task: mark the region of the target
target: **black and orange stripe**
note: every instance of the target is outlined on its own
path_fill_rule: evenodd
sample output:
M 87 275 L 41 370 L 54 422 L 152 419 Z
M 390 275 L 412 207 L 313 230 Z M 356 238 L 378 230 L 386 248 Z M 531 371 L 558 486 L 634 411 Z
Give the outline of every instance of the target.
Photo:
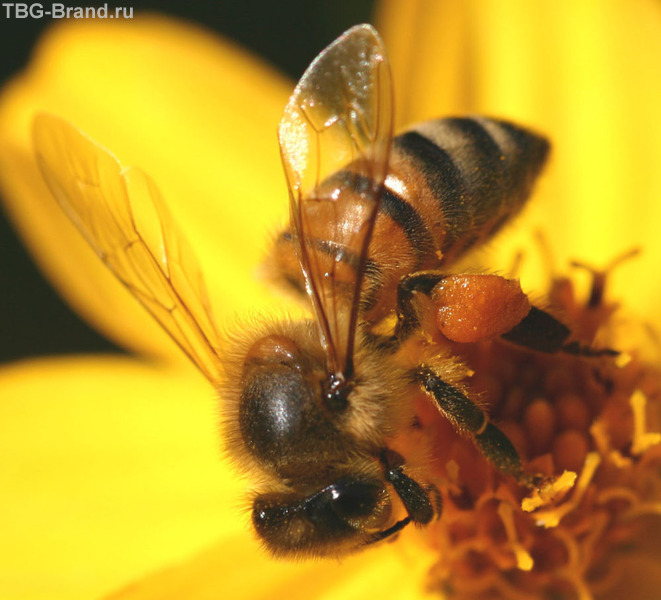
M 380 318 L 394 309 L 397 283 L 405 276 L 418 270 L 445 268 L 467 250 L 490 237 L 524 205 L 547 158 L 549 145 L 546 139 L 527 129 L 503 120 L 473 117 L 441 119 L 421 123 L 393 139 L 388 174 L 378 210 L 363 283 L 363 320 L 370 322 Z M 359 266 L 360 248 L 347 247 L 335 235 L 334 223 L 315 223 L 315 234 L 305 241 L 312 251 L 355 271 Z M 341 187 L 351 199 L 348 207 L 366 202 L 364 191 L 371 186 L 370 180 L 349 167 L 326 180 L 330 187 Z M 278 239 L 278 251 L 291 256 L 279 262 L 282 277 L 303 291 L 302 277 L 296 261 L 291 259 L 293 248 L 291 232 L 285 231 Z M 346 218 L 343 213 L 332 218 Z

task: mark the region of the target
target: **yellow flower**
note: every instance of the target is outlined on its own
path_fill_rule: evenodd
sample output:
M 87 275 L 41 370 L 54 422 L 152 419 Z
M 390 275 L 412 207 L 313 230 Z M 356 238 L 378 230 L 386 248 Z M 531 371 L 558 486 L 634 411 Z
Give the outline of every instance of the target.
M 584 600 L 617 573 L 592 573 L 580 560 L 597 557 L 596 567 L 611 566 L 600 554 L 632 538 L 625 519 L 659 509 L 658 446 L 647 430 L 658 430 L 659 375 L 635 352 L 642 342 L 628 334 L 613 339 L 633 357 L 600 393 L 611 412 L 594 409 L 581 439 L 592 444 L 579 461 L 558 451 L 554 461 L 579 475 L 562 499 L 564 479 L 529 500 L 538 520 L 549 523 L 567 510 L 560 527 L 532 527 L 505 485 L 497 495 L 483 495 L 494 479 L 479 480 L 472 489 L 484 502 L 464 528 L 461 502 L 455 502 L 437 524 L 341 562 L 290 564 L 274 561 L 258 550 L 241 507 L 243 485 L 220 459 L 213 392 L 110 274 L 52 202 L 36 168 L 28 136 L 34 112 L 44 109 L 67 118 L 118 155 L 124 164 L 137 164 L 153 177 L 198 253 L 220 323 L 231 323 L 234 313 L 273 312 L 273 300 L 251 276 L 266 250 L 267 233 L 287 216 L 286 193 L 274 131 L 292 85 L 229 44 L 188 26 L 153 17 L 123 22 L 74 22 L 50 31 L 28 70 L 8 85 L 0 99 L 0 177 L 7 208 L 42 268 L 69 302 L 102 332 L 151 361 L 128 358 L 74 358 L 38 360 L 6 367 L 0 372 L 0 473 L 1 587 L 4 598 L 85 598 L 101 596 L 133 580 L 143 580 L 113 597 L 120 599 L 154 598 L 369 597 L 409 598 L 455 589 L 470 597 L 493 597 L 495 588 L 512 597 L 544 586 Z M 608 274 L 608 295 L 659 328 L 661 319 L 655 308 L 661 285 L 654 272 L 661 258 L 655 227 L 661 226 L 661 179 L 656 171 L 661 158 L 661 9 L 651 0 L 632 3 L 491 1 L 437 2 L 385 2 L 378 19 L 394 68 L 399 124 L 451 113 L 478 112 L 510 117 L 548 133 L 556 146 L 553 162 L 523 226 L 499 245 L 490 267 L 506 268 L 536 226 L 542 226 L 559 269 L 571 258 L 602 266 L 629 248 L 642 247 L 642 255 Z M 626 580 L 629 597 L 644 598 L 659 558 L 658 548 L 617 564 L 645 575 Z M 526 290 L 548 289 L 548 264 L 526 249 L 522 277 Z M 556 376 L 544 391 L 566 408 L 572 431 L 578 429 L 574 388 Z M 549 408 L 543 397 L 524 416 L 528 437 L 542 436 Z M 560 280 L 552 292 L 578 326 L 587 327 L 586 310 L 567 296 Z M 531 578 L 556 561 L 565 569 L 564 587 Z M 536 363 L 527 376 L 570 371 L 561 357 Z M 473 464 L 469 445 L 456 441 L 454 464 Z M 464 551 L 457 539 L 469 542 L 471 552 L 492 552 L 488 567 Z M 492 390 L 488 362 L 477 383 Z M 444 477 L 460 489 L 450 466 Z M 612 330 L 610 312 L 597 315 Z M 507 400 L 497 407 L 507 419 Z M 631 423 L 622 434 L 618 419 Z

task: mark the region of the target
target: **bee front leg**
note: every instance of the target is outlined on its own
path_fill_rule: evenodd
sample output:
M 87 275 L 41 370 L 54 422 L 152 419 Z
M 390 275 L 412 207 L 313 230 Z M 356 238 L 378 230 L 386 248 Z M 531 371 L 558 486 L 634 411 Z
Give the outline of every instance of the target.
M 497 469 L 506 474 L 514 476 L 521 484 L 528 484 L 529 480 L 523 473 L 520 457 L 508 437 L 496 426 L 489 421 L 485 412 L 465 394 L 459 389 L 443 381 L 430 367 L 423 365 L 415 371 L 415 378 L 434 401 L 438 409 L 454 426 L 460 432 L 467 432 L 472 434 L 481 452 Z
M 384 467 L 386 480 L 392 485 L 402 502 L 412 522 L 423 525 L 429 523 L 435 515 L 440 515 L 442 508 L 442 501 L 437 489 L 433 486 L 427 490 L 403 472 L 404 459 L 398 453 L 386 448 L 381 453 L 380 460 Z M 436 502 L 435 506 L 431 499 L 432 494 Z

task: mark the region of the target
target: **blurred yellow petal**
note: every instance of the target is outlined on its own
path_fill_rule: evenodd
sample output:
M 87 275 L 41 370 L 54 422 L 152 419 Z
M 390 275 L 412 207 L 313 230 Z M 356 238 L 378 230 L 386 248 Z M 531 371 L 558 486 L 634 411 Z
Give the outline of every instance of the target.
M 611 279 L 613 297 L 624 297 L 628 306 L 661 325 L 660 314 L 652 309 L 661 293 L 661 279 L 649 276 L 661 262 L 658 230 L 661 225 L 661 49 L 661 4 L 652 0 L 634 2 L 551 0 L 532 2 L 525 0 L 464 0 L 400 2 L 389 0 L 382 2 L 379 23 L 391 56 L 397 90 L 397 117 L 400 125 L 440 115 L 473 112 L 507 117 L 533 126 L 550 136 L 554 146 L 552 163 L 528 211 L 525 231 L 510 229 L 498 245 L 500 252 L 496 264 L 502 268 L 511 262 L 513 253 L 524 245 L 530 247 L 530 232 L 538 226 L 548 238 L 559 265 L 572 258 L 603 267 L 615 256 L 636 246 L 644 249 L 641 256 L 615 271 Z M 541 289 L 539 261 L 535 261 L 535 251 L 527 250 L 525 263 L 535 267 L 524 271 L 529 289 Z
M 140 166 L 154 179 L 199 256 L 213 297 L 221 314 L 231 314 L 257 297 L 259 288 L 251 276 L 262 255 L 267 234 L 286 215 L 287 193 L 281 170 L 275 129 L 290 88 L 288 82 L 242 51 L 198 28 L 158 17 L 122 21 L 76 21 L 53 28 L 42 41 L 28 70 L 5 89 L 0 100 L 0 177 L 10 213 L 41 266 L 72 305 L 103 332 L 131 348 L 155 350 L 170 343 L 101 264 L 53 202 L 36 169 L 29 137 L 34 112 L 45 110 L 67 118 L 118 156 L 123 164 Z
M 128 359 L 34 360 L 0 370 L 0 457 L 0 488 L 3 494 L 0 515 L 0 589 L 3 600 L 25 599 L 72 600 L 97 597 L 117 587 L 120 582 L 139 578 L 169 562 L 181 560 L 222 537 L 240 532 L 248 538 L 247 524 L 240 516 L 241 486 L 221 459 L 217 409 L 209 384 L 202 378 L 170 370 L 157 370 Z
M 388 544 L 338 562 L 315 562 L 295 563 L 271 560 L 264 552 L 255 552 L 255 546 L 243 536 L 230 537 L 220 544 L 184 563 L 161 571 L 110 596 L 107 600 L 214 600 L 220 598 L 227 600 L 260 600 L 266 598 L 287 598 L 291 600 L 336 600 L 363 600 L 367 598 L 378 598 L 386 600 L 411 600 L 429 597 L 423 592 L 422 583 L 428 564 L 420 551 L 407 556 L 398 544 Z

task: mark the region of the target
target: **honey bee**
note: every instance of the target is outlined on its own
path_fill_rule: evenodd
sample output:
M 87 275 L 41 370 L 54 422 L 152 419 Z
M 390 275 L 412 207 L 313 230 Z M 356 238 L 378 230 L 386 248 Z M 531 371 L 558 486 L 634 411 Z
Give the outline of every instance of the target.
M 449 268 L 470 249 L 490 238 L 525 205 L 550 150 L 546 138 L 513 123 L 484 117 L 450 118 L 424 122 L 393 137 L 393 92 L 388 60 L 378 33 L 368 24 L 351 28 L 318 55 L 299 81 L 284 111 L 277 133 L 290 196 L 290 226 L 277 237 L 270 264 L 283 282 L 310 302 L 314 319 L 266 323 L 240 335 L 229 350 L 215 326 L 197 260 L 165 208 L 155 184 L 139 169 L 122 167 L 111 154 L 60 118 L 42 114 L 35 119 L 33 140 L 40 169 L 55 198 L 108 267 L 158 321 L 219 392 L 226 423 L 228 452 L 238 465 L 256 478 L 251 521 L 260 540 L 272 554 L 285 557 L 340 556 L 391 537 L 410 523 L 424 526 L 442 513 L 442 493 L 394 445 L 397 436 L 415 426 L 414 398 L 422 396 L 461 433 L 471 437 L 486 459 L 502 473 L 530 485 L 514 446 L 477 402 L 461 360 L 450 351 L 453 343 L 471 343 L 498 338 L 537 352 L 583 352 L 575 343 L 567 343 L 570 329 L 546 312 L 531 305 L 517 282 L 494 274 L 450 274 Z

